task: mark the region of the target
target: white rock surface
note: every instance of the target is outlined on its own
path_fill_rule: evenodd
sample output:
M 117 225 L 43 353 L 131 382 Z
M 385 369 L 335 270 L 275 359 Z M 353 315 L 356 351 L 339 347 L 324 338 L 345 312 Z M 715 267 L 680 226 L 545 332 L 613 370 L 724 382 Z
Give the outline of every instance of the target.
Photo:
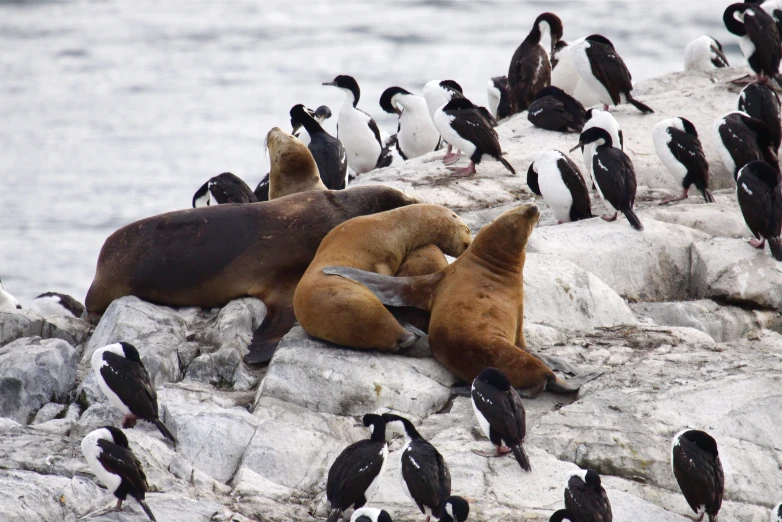
M 85 343 L 92 329 L 88 322 L 71 317 L 42 317 L 30 311 L 22 309 L 12 312 L 0 311 L 0 346 L 21 338 L 38 336 L 44 339 L 55 338 L 64 340 L 75 347 Z

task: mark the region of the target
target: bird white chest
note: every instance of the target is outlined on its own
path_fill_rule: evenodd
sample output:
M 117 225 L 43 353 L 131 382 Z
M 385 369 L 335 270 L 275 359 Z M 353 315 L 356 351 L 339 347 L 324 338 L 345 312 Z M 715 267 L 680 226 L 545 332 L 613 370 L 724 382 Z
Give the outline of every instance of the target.
M 366 173 L 374 169 L 381 151 L 381 147 L 369 125 L 370 117 L 353 107 L 351 103 L 346 103 L 340 110 L 338 121 L 338 136 L 347 154 L 348 165 L 358 174 Z
M 437 129 L 445 141 L 453 147 L 462 151 L 467 157 L 471 157 L 476 152 L 476 146 L 471 142 L 461 136 L 452 128 L 451 124 L 456 117 L 446 113 L 439 108 L 435 113 L 434 122 Z

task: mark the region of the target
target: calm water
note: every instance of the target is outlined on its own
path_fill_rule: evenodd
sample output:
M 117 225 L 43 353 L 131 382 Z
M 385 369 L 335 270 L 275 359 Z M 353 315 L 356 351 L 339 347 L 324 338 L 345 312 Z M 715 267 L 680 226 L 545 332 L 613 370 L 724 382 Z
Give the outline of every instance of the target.
M 487 78 L 506 73 L 509 59 L 539 13 L 549 9 L 562 17 L 568 41 L 597 31 L 611 38 L 637 80 L 680 69 L 686 42 L 704 33 L 723 41 L 732 63 L 743 63 L 734 38 L 725 31 L 720 18 L 729 1 L 520 2 L 512 1 L 295 0 L 291 1 L 123 1 L 90 2 L 0 2 L 0 275 L 6 288 L 24 304 L 43 291 L 62 291 L 82 301 L 91 281 L 100 246 L 111 232 L 135 219 L 190 206 L 192 194 L 206 179 L 223 171 L 232 171 L 254 186 L 268 169 L 262 139 L 272 126 L 288 127 L 288 110 L 293 104 L 329 105 L 336 115 L 327 127 L 332 133 L 342 93 L 319 85 L 341 73 L 355 75 L 363 89 L 360 106 L 390 132 L 396 125 L 376 104 L 382 90 L 397 84 L 417 93 L 429 79 L 452 78 L 460 82 L 472 100 L 484 102 Z

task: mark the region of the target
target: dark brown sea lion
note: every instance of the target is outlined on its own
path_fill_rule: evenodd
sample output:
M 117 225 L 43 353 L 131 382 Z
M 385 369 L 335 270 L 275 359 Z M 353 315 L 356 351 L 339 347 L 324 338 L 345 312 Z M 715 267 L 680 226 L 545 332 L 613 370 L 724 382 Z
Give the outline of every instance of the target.
M 87 312 L 93 316 L 102 314 L 112 301 L 125 295 L 133 295 L 158 304 L 177 306 L 219 307 L 238 297 L 251 296 L 262 299 L 267 307 L 266 316 L 254 335 L 246 362 L 256 364 L 270 360 L 280 338 L 289 331 L 294 321 L 293 296 L 296 285 L 314 257 L 322 239 L 336 226 L 354 217 L 385 211 L 420 202 L 416 199 L 390 187 L 376 185 L 357 187 L 339 191 L 314 191 L 294 194 L 267 202 L 247 204 L 229 204 L 172 212 L 137 221 L 113 233 L 104 243 L 98 260 L 96 274 L 85 301 Z

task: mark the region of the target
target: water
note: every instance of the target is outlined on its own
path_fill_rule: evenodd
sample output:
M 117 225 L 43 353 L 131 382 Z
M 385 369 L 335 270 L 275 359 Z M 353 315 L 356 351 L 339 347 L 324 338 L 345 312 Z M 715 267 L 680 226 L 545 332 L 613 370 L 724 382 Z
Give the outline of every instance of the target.
M 194 192 L 208 177 L 230 170 L 254 186 L 269 169 L 262 142 L 266 132 L 276 125 L 288 130 L 288 109 L 298 102 L 313 107 L 327 103 L 336 115 L 326 126 L 332 133 L 343 93 L 320 84 L 341 73 L 355 75 L 363 89 L 359 107 L 373 115 L 381 127 L 393 131 L 394 119 L 380 110 L 377 101 L 385 87 L 399 85 L 417 93 L 429 79 L 454 78 L 462 84 L 468 97 L 485 104 L 485 85 L 489 77 L 506 73 L 509 59 L 539 13 L 551 9 L 563 19 L 566 40 L 598 32 L 611 38 L 637 81 L 681 68 L 686 42 L 707 33 L 722 41 L 733 64 L 743 64 L 735 39 L 724 30 L 721 14 L 730 1 L 678 1 L 570 2 L 366 0 L 225 1 L 171 0 L 162 1 L 0 2 L 0 273 L 4 286 L 25 305 L 42 291 L 61 291 L 83 300 L 93 275 L 100 247 L 110 233 L 129 222 L 158 213 L 189 207 Z

